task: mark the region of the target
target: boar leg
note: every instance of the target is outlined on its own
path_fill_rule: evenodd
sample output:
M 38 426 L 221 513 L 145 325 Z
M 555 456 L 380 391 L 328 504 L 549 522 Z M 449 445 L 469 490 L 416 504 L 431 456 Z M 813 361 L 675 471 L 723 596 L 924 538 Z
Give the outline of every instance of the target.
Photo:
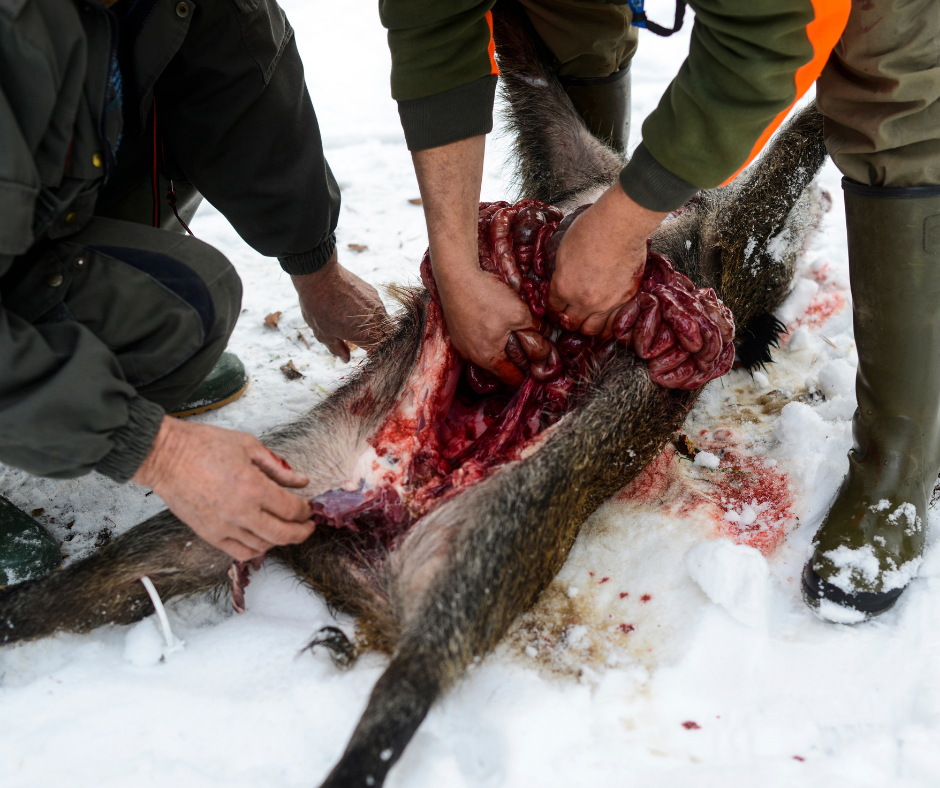
M 145 575 L 150 577 L 162 599 L 221 589 L 229 585 L 230 556 L 200 540 L 191 530 L 168 511 L 164 511 L 131 529 L 91 556 L 47 577 L 14 585 L 0 590 L 0 642 L 6 643 L 47 636 L 59 631 L 86 632 L 108 623 L 129 624 L 155 612 L 140 578 Z

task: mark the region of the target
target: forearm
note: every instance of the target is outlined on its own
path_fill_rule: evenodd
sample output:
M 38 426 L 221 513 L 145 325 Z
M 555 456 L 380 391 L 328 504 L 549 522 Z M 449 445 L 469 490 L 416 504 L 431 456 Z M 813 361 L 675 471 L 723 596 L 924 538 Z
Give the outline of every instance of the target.
M 436 278 L 443 284 L 454 279 L 479 273 L 477 246 L 477 220 L 485 147 L 485 137 L 481 135 L 447 145 L 412 153 L 427 224 L 432 266 Z

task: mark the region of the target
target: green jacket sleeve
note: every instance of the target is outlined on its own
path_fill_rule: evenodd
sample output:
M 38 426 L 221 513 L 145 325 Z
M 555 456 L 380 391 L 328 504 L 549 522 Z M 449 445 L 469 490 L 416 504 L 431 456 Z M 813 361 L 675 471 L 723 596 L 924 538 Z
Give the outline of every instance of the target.
M 381 21 L 388 30 L 388 40 L 392 58 L 391 86 L 393 98 L 397 101 L 408 148 L 413 151 L 435 147 L 490 132 L 493 124 L 493 108 L 498 70 L 493 54 L 491 9 L 495 0 L 454 0 L 448 2 L 430 2 L 426 0 L 379 0 Z
M 746 161 L 763 132 L 797 99 L 796 72 L 813 59 L 814 51 L 805 30 L 815 17 L 812 0 L 691 0 L 696 14 L 688 58 L 652 113 L 643 124 L 643 142 L 619 178 L 626 192 L 643 206 L 657 210 L 671 210 L 680 206 L 698 189 L 716 187 L 732 176 Z
M 244 4 L 257 10 L 243 13 L 238 3 L 203 3 L 192 19 L 186 38 L 157 84 L 156 97 L 165 137 L 188 180 L 227 218 L 242 238 L 261 254 L 277 258 L 289 274 L 308 274 L 320 269 L 335 250 L 335 231 L 340 209 L 340 191 L 324 155 L 318 123 L 304 79 L 303 67 L 288 20 L 273 0 Z

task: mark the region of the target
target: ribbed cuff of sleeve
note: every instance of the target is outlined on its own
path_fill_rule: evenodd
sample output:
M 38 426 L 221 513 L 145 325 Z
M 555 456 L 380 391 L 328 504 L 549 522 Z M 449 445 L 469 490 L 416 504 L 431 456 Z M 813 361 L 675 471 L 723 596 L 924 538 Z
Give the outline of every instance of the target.
M 493 113 L 497 75 L 489 75 L 482 78 L 448 91 L 419 99 L 398 101 L 399 113 L 409 151 L 418 151 L 441 146 L 491 132 L 493 127 Z
M 619 181 L 626 194 L 638 204 L 650 210 L 662 212 L 673 211 L 685 204 L 699 189 L 676 175 L 661 165 L 641 142 L 628 163 L 620 173 Z
M 95 470 L 119 483 L 126 483 L 134 475 L 149 453 L 162 423 L 165 412 L 162 407 L 142 397 L 138 396 L 128 402 L 128 422 L 112 434 L 113 449 L 95 465 Z
M 336 248 L 335 234 L 331 233 L 327 239 L 314 249 L 309 251 L 277 258 L 284 271 L 291 275 L 304 275 L 318 272 L 330 259 Z

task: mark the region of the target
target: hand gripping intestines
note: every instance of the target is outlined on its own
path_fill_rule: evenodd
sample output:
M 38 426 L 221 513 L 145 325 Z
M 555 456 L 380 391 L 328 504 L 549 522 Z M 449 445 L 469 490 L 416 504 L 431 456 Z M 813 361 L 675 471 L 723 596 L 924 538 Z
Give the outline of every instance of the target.
M 576 377 L 590 360 L 602 358 L 609 343 L 560 328 L 557 314 L 548 309 L 548 294 L 557 248 L 568 227 L 587 206 L 582 206 L 564 218 L 559 208 L 534 200 L 523 200 L 513 205 L 505 202 L 480 202 L 478 225 L 478 252 L 481 269 L 496 275 L 516 291 L 529 308 L 536 321 L 536 329 L 512 332 L 506 347 L 508 359 L 541 384 Z M 618 310 L 612 322 L 613 338 L 647 362 L 651 379 L 662 387 L 692 390 L 728 372 L 734 361 L 734 323 L 731 311 L 719 301 L 713 288 L 695 288 L 690 279 L 675 271 L 670 259 L 649 251 L 639 292 Z M 466 373 L 469 384 L 482 395 L 496 389 L 499 383 L 492 375 L 474 364 L 468 364 Z M 428 255 L 422 263 L 422 277 L 429 290 L 437 297 Z

